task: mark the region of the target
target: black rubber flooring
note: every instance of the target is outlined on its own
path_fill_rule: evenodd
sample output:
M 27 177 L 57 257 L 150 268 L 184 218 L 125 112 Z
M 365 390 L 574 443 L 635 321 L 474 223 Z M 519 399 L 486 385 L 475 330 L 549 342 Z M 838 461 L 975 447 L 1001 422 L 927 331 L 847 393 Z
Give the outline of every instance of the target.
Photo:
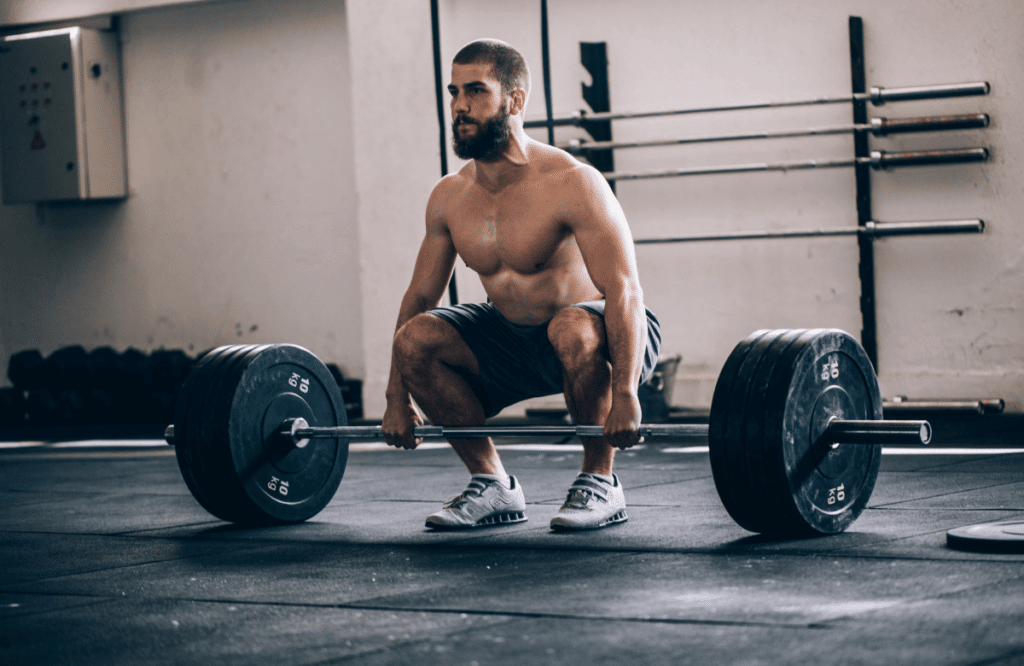
M 630 522 L 598 532 L 559 534 L 548 528 L 580 461 L 573 446 L 503 448 L 506 467 L 524 484 L 530 522 L 469 533 L 429 533 L 422 519 L 463 488 L 468 478 L 450 449 L 352 451 L 344 480 L 332 504 L 307 524 L 240 530 L 205 513 L 186 490 L 170 448 L 152 443 L 103 441 L 0 448 L 0 663 L 7 664 L 604 664 L 1024 664 L 1024 555 L 966 553 L 946 547 L 947 530 L 980 522 L 1024 518 L 1024 451 L 1024 434 L 1013 433 L 995 438 L 939 442 L 930 450 L 888 449 L 870 506 L 846 533 L 825 538 L 776 541 L 750 534 L 733 523 L 717 498 L 705 449 L 688 445 L 652 445 L 620 455 L 617 470 L 626 488 Z

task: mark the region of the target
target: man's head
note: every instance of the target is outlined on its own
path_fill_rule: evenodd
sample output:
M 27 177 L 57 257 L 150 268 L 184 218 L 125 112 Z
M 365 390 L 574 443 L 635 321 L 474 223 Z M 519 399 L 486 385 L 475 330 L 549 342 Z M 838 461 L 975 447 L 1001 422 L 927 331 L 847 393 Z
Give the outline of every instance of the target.
M 501 85 L 504 96 L 511 96 L 517 88 L 521 88 L 528 99 L 531 87 L 531 77 L 526 61 L 518 51 L 507 43 L 493 39 L 480 39 L 465 45 L 454 57 L 453 64 L 463 65 L 474 64 L 488 64 L 491 68 L 491 74 Z
M 453 143 L 456 154 L 462 159 L 483 159 L 496 153 L 506 144 L 512 131 L 510 116 L 522 116 L 530 90 L 530 74 L 525 61 L 519 52 L 506 43 L 491 38 L 470 42 L 458 52 L 453 60 L 452 77 L 449 90 L 452 95 Z

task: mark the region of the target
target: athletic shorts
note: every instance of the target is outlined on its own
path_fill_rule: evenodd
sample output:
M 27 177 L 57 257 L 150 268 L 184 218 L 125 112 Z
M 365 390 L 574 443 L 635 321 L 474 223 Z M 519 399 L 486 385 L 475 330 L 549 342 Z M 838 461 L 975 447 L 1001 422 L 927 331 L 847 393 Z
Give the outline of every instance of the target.
M 563 392 L 562 368 L 555 351 L 547 336 L 548 321 L 537 325 L 518 325 L 508 320 L 490 303 L 470 303 L 431 309 L 429 313 L 439 317 L 453 326 L 476 357 L 480 370 L 480 376 L 467 371 L 460 373 L 479 399 L 487 417 L 494 416 L 507 406 L 526 399 L 550 395 Z M 660 324 L 656 316 L 647 309 L 647 342 L 640 381 L 641 385 L 651 376 L 657 363 L 661 343 Z M 604 318 L 605 301 L 582 302 L 574 305 Z

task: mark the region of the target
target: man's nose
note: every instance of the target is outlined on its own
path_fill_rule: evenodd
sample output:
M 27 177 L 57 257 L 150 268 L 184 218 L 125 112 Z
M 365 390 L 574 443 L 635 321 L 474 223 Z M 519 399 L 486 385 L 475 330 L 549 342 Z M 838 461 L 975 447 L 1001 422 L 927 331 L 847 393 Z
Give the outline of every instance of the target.
M 466 100 L 465 96 L 459 95 L 452 98 L 452 110 L 455 115 L 466 114 L 469 110 L 469 106 Z

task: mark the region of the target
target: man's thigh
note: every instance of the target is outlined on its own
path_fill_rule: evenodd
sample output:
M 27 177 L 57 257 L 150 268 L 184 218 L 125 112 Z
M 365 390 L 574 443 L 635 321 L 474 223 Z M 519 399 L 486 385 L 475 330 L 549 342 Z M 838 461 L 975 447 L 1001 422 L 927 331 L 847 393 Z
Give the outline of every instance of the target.
M 430 314 L 449 322 L 459 334 L 477 360 L 479 371 L 476 377 L 464 377 L 478 395 L 488 416 L 492 416 L 505 407 L 525 399 L 558 393 L 562 391 L 561 369 L 556 354 L 547 337 L 546 324 L 535 326 L 520 326 L 508 321 L 491 305 L 470 303 L 431 310 Z
M 657 364 L 660 353 L 661 342 L 660 323 L 655 314 L 650 310 L 645 308 L 647 323 L 647 337 L 644 357 L 640 380 L 641 385 L 647 381 L 653 373 Z M 572 307 L 580 308 L 600 317 L 604 322 L 605 301 L 601 300 L 574 304 Z

